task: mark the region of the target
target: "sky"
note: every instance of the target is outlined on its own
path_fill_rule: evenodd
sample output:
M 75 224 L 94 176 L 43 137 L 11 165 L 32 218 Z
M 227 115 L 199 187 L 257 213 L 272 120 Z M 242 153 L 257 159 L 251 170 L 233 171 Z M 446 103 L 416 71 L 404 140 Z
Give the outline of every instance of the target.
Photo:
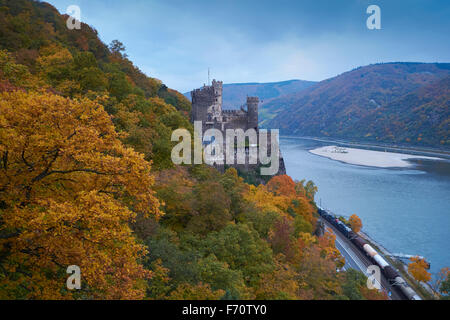
M 184 92 L 201 86 L 208 81 L 208 68 L 210 68 L 211 77 L 229 83 L 260 82 L 271 82 L 295 79 L 318 81 L 332 77 L 357 67 L 373 63 L 406 61 L 423 62 L 450 62 L 450 1 L 446 0 L 313 0 L 309 1 L 297 0 L 219 0 L 46 0 L 64 14 L 70 5 L 78 5 L 81 10 L 81 20 L 97 30 L 102 41 L 108 44 L 116 38 L 125 45 L 129 59 L 147 75 L 161 80 L 169 87 Z M 369 30 L 365 24 L 370 15 L 366 11 L 369 5 L 376 5 L 380 7 L 381 29 Z

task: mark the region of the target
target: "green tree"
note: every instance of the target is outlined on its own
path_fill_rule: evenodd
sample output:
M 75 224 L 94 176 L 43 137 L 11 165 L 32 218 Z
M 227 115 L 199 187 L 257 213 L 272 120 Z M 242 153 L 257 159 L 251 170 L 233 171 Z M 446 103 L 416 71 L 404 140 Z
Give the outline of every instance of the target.
M 240 270 L 231 270 L 226 262 L 219 261 L 215 255 L 212 254 L 198 261 L 199 276 L 202 282 L 210 285 L 212 290 L 216 290 L 220 289 L 225 290 L 228 294 L 228 299 L 243 299 L 247 297 L 248 293 L 244 281 L 242 273 Z
M 219 182 L 213 181 L 207 181 L 203 182 L 199 182 L 195 185 L 193 193 L 194 197 L 193 209 L 190 220 L 187 225 L 187 229 L 193 232 L 204 235 L 212 231 L 218 231 L 225 227 L 230 221 L 232 217 L 230 213 L 230 200 Z
M 272 256 L 272 251 L 267 242 L 259 238 L 258 233 L 244 224 L 230 224 L 222 230 L 218 232 L 210 232 L 205 240 L 205 245 L 204 252 L 210 254 L 214 254 L 219 260 L 227 263 L 231 269 L 242 271 L 246 284 L 251 286 L 257 283 L 261 274 L 271 272 L 274 267 Z
M 109 47 L 110 51 L 114 54 L 116 54 L 120 56 L 121 57 L 126 58 L 127 56 L 126 52 L 125 54 L 126 49 L 122 42 L 121 42 L 118 40 L 114 40 L 110 43 Z

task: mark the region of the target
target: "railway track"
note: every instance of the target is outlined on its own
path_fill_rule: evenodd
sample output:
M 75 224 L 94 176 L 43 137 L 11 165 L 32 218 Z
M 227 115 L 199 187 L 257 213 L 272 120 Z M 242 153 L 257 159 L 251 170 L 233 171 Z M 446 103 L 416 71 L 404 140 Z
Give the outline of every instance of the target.
M 343 254 L 346 259 L 347 268 L 352 268 L 360 271 L 367 275 L 367 267 L 373 264 L 366 255 L 359 250 L 355 245 L 341 234 L 339 230 L 338 230 L 326 220 L 321 218 L 325 226 L 331 229 L 336 236 L 336 245 L 339 251 Z M 390 300 L 405 300 L 405 297 L 403 295 L 396 287 L 392 286 L 381 272 L 381 277 L 380 282 L 382 290 L 387 294 Z M 347 261 L 348 258 L 352 261 Z

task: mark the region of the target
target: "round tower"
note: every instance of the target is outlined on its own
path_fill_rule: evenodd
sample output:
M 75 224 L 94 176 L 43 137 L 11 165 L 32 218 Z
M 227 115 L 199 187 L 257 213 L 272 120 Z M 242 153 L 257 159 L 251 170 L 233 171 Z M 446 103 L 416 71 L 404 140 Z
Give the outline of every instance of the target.
M 247 97 L 247 126 L 248 128 L 252 128 L 256 130 L 258 129 L 258 107 L 259 101 L 258 97 Z

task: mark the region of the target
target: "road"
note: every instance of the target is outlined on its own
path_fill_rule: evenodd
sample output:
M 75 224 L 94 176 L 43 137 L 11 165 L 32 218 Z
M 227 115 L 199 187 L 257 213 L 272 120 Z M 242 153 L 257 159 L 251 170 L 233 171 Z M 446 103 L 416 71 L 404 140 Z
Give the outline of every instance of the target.
M 346 262 L 345 261 L 344 269 L 347 270 L 350 268 L 360 271 L 367 275 L 367 267 L 373 264 L 364 253 L 360 252 L 360 251 L 350 240 L 345 237 L 333 226 L 329 222 L 324 219 L 321 219 L 326 227 L 330 228 L 336 236 L 336 241 L 335 243 L 336 247 L 341 253 L 344 257 Z M 392 287 L 384 276 L 385 275 L 381 275 L 381 286 L 382 290 L 386 293 L 391 292 L 391 296 L 389 298 L 392 300 L 402 300 L 403 298 L 399 293 L 396 288 Z

